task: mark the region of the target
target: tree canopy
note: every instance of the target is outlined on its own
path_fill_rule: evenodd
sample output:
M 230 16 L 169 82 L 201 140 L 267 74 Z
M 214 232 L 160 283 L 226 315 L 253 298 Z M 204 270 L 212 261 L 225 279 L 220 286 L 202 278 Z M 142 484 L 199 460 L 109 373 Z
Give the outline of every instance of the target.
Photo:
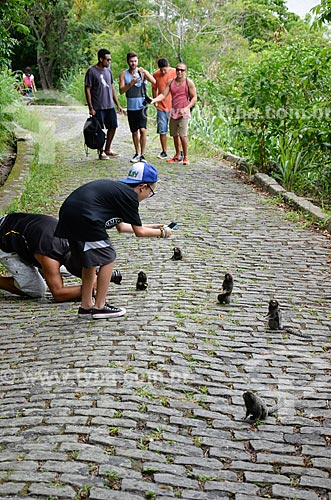
M 0 56 L 11 62 L 13 69 L 25 66 L 25 61 L 34 66 L 41 86 L 46 89 L 54 86 L 61 76 L 74 67 L 85 66 L 91 62 L 100 46 L 101 41 L 113 51 L 122 55 L 129 50 L 136 50 L 146 62 L 154 64 L 159 57 L 166 56 L 175 63 L 184 60 L 195 69 L 200 71 L 217 66 L 221 57 L 227 57 L 241 46 L 245 49 L 248 43 L 250 50 L 257 51 L 268 45 L 276 31 L 283 27 L 287 30 L 298 20 L 297 16 L 288 12 L 285 0 L 198 0 L 130 0 L 126 2 L 101 0 L 19 0 L 15 2 L 4 0 L 5 9 L 0 27 L 4 42 L 0 50 Z
M 158 57 L 167 57 L 172 65 L 182 60 L 186 63 L 198 89 L 199 102 L 193 115 L 191 130 L 198 138 L 225 150 L 244 155 L 261 169 L 282 178 L 284 184 L 299 186 L 303 193 L 307 190 L 326 199 L 331 197 L 331 146 L 329 98 L 331 89 L 331 50 L 329 26 L 331 19 L 331 0 L 324 0 L 312 10 L 313 15 L 302 19 L 288 11 L 286 0 L 126 0 L 17 0 L 3 0 L 0 21 L 0 63 L 15 70 L 24 68 L 27 64 L 32 67 L 39 87 L 45 89 L 56 87 L 64 89 L 67 93 L 84 102 L 84 74 L 88 66 L 95 63 L 97 51 L 101 48 L 108 48 L 112 54 L 112 69 L 116 84 L 119 75 L 126 65 L 126 53 L 132 50 L 138 52 L 141 65 L 152 71 L 156 69 Z M 5 73 L 3 78 L 10 86 L 10 73 Z

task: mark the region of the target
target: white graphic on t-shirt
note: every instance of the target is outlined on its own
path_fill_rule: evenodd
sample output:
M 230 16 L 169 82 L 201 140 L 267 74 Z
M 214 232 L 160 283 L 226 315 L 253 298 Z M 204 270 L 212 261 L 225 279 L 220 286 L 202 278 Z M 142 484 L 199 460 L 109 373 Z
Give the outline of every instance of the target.
M 105 222 L 105 228 L 108 229 L 109 229 L 115 226 L 121 222 L 123 221 L 123 219 L 118 217 L 115 217 L 110 219 Z
M 109 89 L 109 84 L 105 81 L 104 77 L 101 73 L 100 78 L 101 82 L 104 87 L 108 87 Z

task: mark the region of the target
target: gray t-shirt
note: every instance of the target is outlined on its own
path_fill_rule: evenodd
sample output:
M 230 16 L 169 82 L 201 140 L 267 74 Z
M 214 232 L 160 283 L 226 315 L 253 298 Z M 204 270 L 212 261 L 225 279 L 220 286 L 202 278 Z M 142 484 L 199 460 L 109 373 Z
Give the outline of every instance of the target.
M 85 86 L 91 87 L 91 91 L 92 105 L 95 110 L 105 109 L 109 109 L 114 108 L 113 93 L 112 88 L 113 82 L 113 78 L 111 70 L 107 68 L 100 69 L 95 65 L 89 68 L 86 73 L 85 78 Z

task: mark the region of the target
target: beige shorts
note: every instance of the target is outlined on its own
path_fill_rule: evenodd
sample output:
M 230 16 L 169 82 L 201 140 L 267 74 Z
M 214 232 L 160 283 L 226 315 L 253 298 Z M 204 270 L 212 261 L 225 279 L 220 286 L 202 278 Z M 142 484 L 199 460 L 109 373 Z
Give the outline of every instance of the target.
M 46 292 L 46 284 L 37 268 L 25 262 L 15 253 L 7 253 L 0 250 L 0 262 L 12 275 L 14 279 L 14 283 L 17 288 L 27 295 L 34 298 L 40 298 L 45 296 Z
M 188 125 L 190 118 L 191 117 L 183 117 L 176 119 L 170 118 L 169 128 L 171 137 L 177 136 L 186 137 L 188 133 Z

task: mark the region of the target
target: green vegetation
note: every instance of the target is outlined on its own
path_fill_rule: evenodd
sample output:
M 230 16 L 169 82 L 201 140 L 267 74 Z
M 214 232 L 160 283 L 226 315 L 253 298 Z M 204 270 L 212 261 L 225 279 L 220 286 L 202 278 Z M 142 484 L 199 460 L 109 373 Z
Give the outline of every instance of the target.
M 19 96 L 16 90 L 17 81 L 15 75 L 7 69 L 5 67 L 0 73 L 1 84 L 0 89 L 0 160 L 7 146 L 13 139 L 10 128 L 10 124 L 13 116 L 17 112 L 19 105 Z
M 11 136 L 8 123 L 19 113 L 17 82 L 23 68 L 28 63 L 35 74 L 38 89 L 56 89 L 62 93 L 51 97 L 66 103 L 68 98 L 85 103 L 83 80 L 86 68 L 96 62 L 96 51 L 102 47 L 109 47 L 112 52 L 112 69 L 117 87 L 120 71 L 126 67 L 126 53 L 130 50 L 138 51 L 142 65 L 151 71 L 155 70 L 158 57 L 167 57 L 174 66 L 178 60 L 185 60 L 189 69 L 188 75 L 197 83 L 199 101 L 193 112 L 190 128 L 193 142 L 209 154 L 233 153 L 246 159 L 248 175 L 257 170 L 273 175 L 285 188 L 320 202 L 323 208 L 331 211 L 331 185 L 330 138 L 331 112 L 329 98 L 331 87 L 331 58 L 330 35 L 327 25 L 331 20 L 331 0 L 323 0 L 313 9 L 315 20 L 309 14 L 304 21 L 288 11 L 285 0 L 222 0 L 216 4 L 211 0 L 183 2 L 179 0 L 138 0 L 128 5 L 118 0 L 110 2 L 103 0 L 61 0 L 56 2 L 43 0 L 7 0 L 2 3 L 3 14 L 0 23 L 0 73 L 2 84 L 0 92 L 0 155 Z M 45 102 L 46 96 L 39 91 L 37 102 Z M 120 96 L 121 102 L 125 104 L 125 96 Z

